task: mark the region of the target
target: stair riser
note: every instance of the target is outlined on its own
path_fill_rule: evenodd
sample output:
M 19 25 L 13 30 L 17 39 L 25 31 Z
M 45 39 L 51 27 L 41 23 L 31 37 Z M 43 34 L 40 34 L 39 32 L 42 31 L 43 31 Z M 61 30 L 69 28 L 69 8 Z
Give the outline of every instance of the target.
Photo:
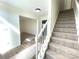
M 70 48 L 79 50 L 79 45 L 78 44 L 66 41 L 65 42 L 63 38 L 63 40 L 59 40 L 51 38 L 51 42 L 52 42 L 65 46 Z
M 73 15 L 74 17 L 74 13 L 69 13 L 71 12 L 67 13 L 61 13 L 58 15 Z
M 56 24 L 55 27 L 62 28 L 74 28 L 77 27 L 73 24 Z
M 75 24 L 75 21 L 69 21 L 59 20 L 61 21 L 57 21 L 57 24 Z
M 63 18 L 69 17 L 68 18 L 72 17 L 73 19 L 74 15 L 62 15 L 58 17 Z
M 53 33 L 53 36 L 57 37 L 64 38 L 76 41 L 78 40 L 77 37 L 77 36 L 70 34 L 66 34 L 59 32 L 61 33 Z
M 60 54 L 64 55 L 69 58 L 72 59 L 76 57 L 79 58 L 79 56 L 78 56 L 74 54 L 71 54 L 73 53 L 69 51 L 69 52 L 59 49 L 55 47 L 50 46 L 49 50 L 50 48 L 51 50 Z
M 54 59 L 54 58 L 48 55 L 47 54 L 45 59 Z
M 74 13 L 69 13 L 71 12 L 67 13 L 69 12 L 64 12 L 59 14 L 60 15 L 74 15 Z
M 60 32 L 71 33 L 76 34 L 77 33 L 75 29 L 71 29 L 63 28 L 56 28 L 55 27 L 54 32 Z
M 66 21 L 71 20 L 69 21 L 74 21 L 76 19 L 73 17 L 68 17 L 70 18 L 64 17 L 59 17 L 57 21 Z
M 69 13 L 71 12 L 67 13 L 60 13 L 59 16 L 63 16 L 61 15 L 66 16 L 74 16 L 74 13 Z

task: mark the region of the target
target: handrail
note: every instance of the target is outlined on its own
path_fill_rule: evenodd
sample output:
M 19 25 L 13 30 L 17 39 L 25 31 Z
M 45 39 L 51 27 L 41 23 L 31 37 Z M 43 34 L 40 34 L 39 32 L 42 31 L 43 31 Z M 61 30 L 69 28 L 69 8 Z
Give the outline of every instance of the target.
M 42 34 L 47 25 L 47 22 L 46 22 L 38 35 L 37 34 L 35 38 L 36 46 L 36 59 L 38 59 L 38 40 Z
M 47 22 L 46 22 L 38 35 L 38 39 L 40 37 L 47 25 Z

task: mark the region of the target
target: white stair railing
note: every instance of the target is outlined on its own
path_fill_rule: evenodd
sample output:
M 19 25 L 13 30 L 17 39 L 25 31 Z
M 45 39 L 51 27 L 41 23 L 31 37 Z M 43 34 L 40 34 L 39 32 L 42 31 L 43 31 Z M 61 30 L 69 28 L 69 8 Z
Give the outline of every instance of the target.
M 38 35 L 37 34 L 35 38 L 36 46 L 36 59 L 41 59 L 42 57 L 42 53 L 44 56 L 44 52 L 40 51 L 43 49 L 43 45 L 47 35 L 47 22 L 46 22 Z M 38 46 L 39 48 L 38 44 L 40 44 L 41 48 L 40 46 L 40 50 L 38 50 Z

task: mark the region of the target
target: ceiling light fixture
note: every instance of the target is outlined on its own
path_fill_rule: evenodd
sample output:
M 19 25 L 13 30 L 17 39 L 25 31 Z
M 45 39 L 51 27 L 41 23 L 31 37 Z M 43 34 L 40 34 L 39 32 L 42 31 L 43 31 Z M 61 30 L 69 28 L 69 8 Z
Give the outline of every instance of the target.
M 36 12 L 40 12 L 42 10 L 40 8 L 36 8 L 35 10 Z

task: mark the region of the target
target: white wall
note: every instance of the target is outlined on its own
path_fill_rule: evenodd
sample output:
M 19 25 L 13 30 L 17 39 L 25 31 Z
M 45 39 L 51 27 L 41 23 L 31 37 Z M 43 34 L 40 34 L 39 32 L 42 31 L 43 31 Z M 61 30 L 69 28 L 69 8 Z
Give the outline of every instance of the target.
M 43 20 L 47 20 L 48 18 L 49 17 L 45 16 L 42 18 L 38 19 L 38 32 L 40 32 L 41 31 L 43 26 L 42 22 Z
M 6 24 L 6 28 L 7 26 L 10 31 L 10 36 L 9 34 L 10 38 L 11 39 L 6 39 L 5 42 L 3 40 L 3 44 L 4 43 L 7 42 L 6 46 L 10 45 L 10 47 L 5 48 L 8 49 L 8 50 L 13 48 L 19 45 L 20 45 L 20 37 L 19 24 L 19 17 L 16 10 L 12 7 L 7 6 L 6 4 L 0 3 L 0 23 L 4 24 L 5 26 Z M 0 37 L 0 42 L 2 40 Z M 1 45 L 0 48 L 1 50 Z M 5 37 L 5 36 L 4 35 L 4 37 Z M 4 51 L 5 51 L 5 50 L 4 49 Z
M 71 9 L 71 0 L 64 0 L 64 10 L 69 9 Z
M 64 10 L 64 0 L 60 0 L 60 11 Z
M 73 2 L 73 6 L 75 15 L 76 23 L 77 32 L 78 38 L 78 42 L 79 40 L 79 2 L 76 0 L 74 1 Z
M 20 16 L 20 23 L 21 27 L 20 25 L 21 28 L 21 32 L 24 32 L 36 35 L 37 33 L 37 20 L 36 20 L 29 18 Z
M 71 3 L 72 0 L 60 0 L 60 11 L 68 9 L 71 9 L 71 5 L 72 1 Z
M 38 32 L 39 34 L 42 28 L 42 19 L 39 19 L 38 22 Z
M 58 0 L 50 0 L 49 3 L 49 10 L 48 23 L 48 32 L 49 36 L 50 36 L 52 32 L 54 27 L 59 13 L 59 8 L 60 10 L 59 6 L 60 8 L 59 4 L 60 6 L 60 1 Z

